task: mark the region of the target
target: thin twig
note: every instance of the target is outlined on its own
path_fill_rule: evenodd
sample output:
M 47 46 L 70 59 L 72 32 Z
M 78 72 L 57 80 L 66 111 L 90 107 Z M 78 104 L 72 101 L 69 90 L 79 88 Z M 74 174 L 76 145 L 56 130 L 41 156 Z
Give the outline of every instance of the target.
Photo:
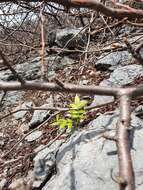
M 135 50 L 127 39 L 128 38 L 124 38 L 124 41 L 128 48 L 128 50 L 132 55 L 139 63 L 143 65 L 143 60 L 141 56 L 138 51 L 137 49 L 137 51 Z
M 88 54 L 88 52 L 87 54 L 90 42 L 90 35 L 91 29 L 91 25 L 93 22 L 94 18 L 94 14 L 92 12 L 90 22 L 89 21 L 88 33 L 88 37 L 87 44 L 85 50 L 85 52 L 84 63 L 82 64 L 86 63 Z
M 76 110 L 72 108 L 68 109 L 70 108 L 55 107 L 28 107 L 30 108 L 26 107 L 28 108 L 23 108 L 12 111 L 5 115 L 1 117 L 0 116 L 0 121 L 10 116 L 11 115 L 21 111 L 30 111 L 39 110 L 56 111 L 65 112 L 71 110 Z M 89 110 L 100 108 L 104 106 L 107 106 L 115 102 L 113 101 L 99 105 L 89 106 L 85 106 L 85 108 L 83 108 L 87 111 L 91 111 Z
M 35 153 L 38 153 L 45 149 L 49 147 L 57 140 L 66 132 L 66 128 L 64 129 L 51 141 L 41 149 Z M 48 155 L 43 156 L 46 157 Z
M 39 129 L 48 122 L 52 120 L 56 115 L 60 113 L 61 112 L 57 112 L 52 115 L 50 117 L 37 127 L 22 137 L 17 143 L 13 145 L 11 149 L 3 155 L 2 156 L 1 158 L 5 158 L 6 157 L 20 144 L 27 136 L 36 131 Z
M 0 101 L 0 105 L 2 105 L 2 103 L 7 93 L 7 91 L 4 91 L 3 95 L 2 96 Z
M 40 2 L 40 19 L 41 23 L 40 21 L 41 35 L 41 43 L 42 47 L 41 52 L 41 75 L 43 80 L 47 80 L 48 79 L 47 75 L 48 77 L 48 67 L 45 63 L 44 57 L 45 51 L 45 43 L 44 28 L 44 17 L 43 13 L 44 7 L 43 1 L 41 4 Z

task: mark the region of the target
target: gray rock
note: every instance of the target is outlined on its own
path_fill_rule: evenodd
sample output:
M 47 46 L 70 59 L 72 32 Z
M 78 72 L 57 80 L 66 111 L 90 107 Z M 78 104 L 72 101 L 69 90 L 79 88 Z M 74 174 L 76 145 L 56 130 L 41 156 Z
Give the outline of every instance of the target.
M 4 133 L 0 132 L 0 148 L 2 148 L 3 147 L 5 143 L 4 138 Z
M 23 79 L 30 80 L 40 79 L 41 75 L 41 67 L 40 58 L 38 57 L 31 61 L 31 63 L 25 63 L 17 65 L 14 68 Z M 74 60 L 69 58 L 65 56 L 66 57 L 55 56 L 56 55 L 53 55 L 45 57 L 45 65 L 46 63 L 48 67 L 48 71 L 50 75 L 50 77 L 54 76 L 55 72 L 52 72 L 59 69 L 63 69 L 64 67 L 75 63 L 75 61 Z M 0 80 L 5 81 L 17 80 L 16 79 L 16 77 L 8 70 L 4 70 L 0 71 Z
M 66 56 L 64 56 L 61 61 L 61 65 L 63 69 L 65 66 L 70 66 L 76 63 L 75 62 L 73 59 L 72 59 Z
M 82 28 L 72 29 L 74 28 L 63 28 L 65 29 L 60 29 L 54 30 L 49 34 L 48 39 L 49 42 L 48 43 L 50 47 L 55 46 L 53 45 L 58 45 L 56 46 L 63 48 L 66 44 L 66 48 L 73 49 L 77 48 L 82 49 L 86 45 L 87 39 L 84 33 L 84 31 L 82 31 Z
M 118 2 L 123 4 L 127 3 L 127 0 L 118 0 Z
M 133 82 L 136 77 L 138 77 L 143 76 L 143 67 L 140 65 L 132 64 L 134 65 L 130 65 L 118 68 L 112 73 L 111 72 L 110 78 L 107 80 L 109 85 L 110 82 L 110 86 L 119 87 L 124 86 L 122 85 L 127 85 Z
M 40 58 L 38 57 L 31 61 L 31 63 L 25 63 L 18 65 L 17 65 L 14 67 L 15 69 L 23 79 L 30 80 L 40 79 L 41 75 L 41 71 L 40 66 L 41 68 Z M 62 69 L 75 63 L 76 62 L 72 59 L 65 56 L 64 57 L 54 56 L 48 56 L 46 57 L 45 58 L 45 62 L 48 66 L 48 75 L 49 79 L 55 76 L 55 71 Z M 15 91 L 11 92 L 7 92 L 7 93 L 2 103 L 4 103 L 4 106 L 9 106 L 13 105 L 17 103 L 17 101 L 21 100 L 21 99 L 25 93 L 24 91 Z M 15 76 L 8 70 L 3 70 L 1 71 L 0 72 L 0 81 L 7 81 L 16 80 Z M 0 93 L 1 98 L 3 94 L 4 93 Z M 20 112 L 21 115 L 23 113 L 21 112 Z M 19 113 L 18 113 L 17 115 L 19 115 Z M 17 117 L 19 116 L 15 116 Z
M 118 118 L 117 112 L 113 115 L 102 115 L 90 123 L 90 127 L 84 131 L 78 132 L 72 135 L 69 141 L 63 145 L 60 149 L 57 154 L 56 160 L 57 166 L 57 174 L 52 177 L 47 183 L 43 189 L 44 190 L 55 190 L 59 189 L 66 190 L 96 190 L 100 189 L 104 190 L 111 189 L 118 189 L 118 184 L 114 182 L 111 178 L 111 171 L 113 168 L 113 175 L 118 175 L 118 162 L 116 144 L 112 141 L 105 140 L 98 137 L 105 128 L 113 132 L 116 126 L 115 124 Z M 133 162 L 135 170 L 136 184 L 136 189 L 141 190 L 143 187 L 142 179 L 139 175 L 142 171 L 142 165 L 140 164 L 142 161 L 142 151 L 143 143 L 142 139 L 143 127 L 142 129 L 143 123 L 139 118 L 132 116 L 132 121 L 134 141 L 133 142 L 133 148 L 131 152 L 133 158 Z
M 26 118 L 22 119 L 22 121 L 23 123 L 19 126 L 18 131 L 21 133 L 19 134 L 24 133 L 29 131 L 29 127 L 27 123 L 26 122 Z
M 55 56 L 50 56 L 46 58 L 45 59 L 46 63 L 47 61 L 48 67 L 49 69 L 50 67 L 50 71 L 56 71 L 64 68 L 68 66 L 72 66 L 70 65 L 75 64 L 75 61 L 72 59 L 66 56 L 60 57 L 61 56 L 57 56 L 53 55 Z
M 139 52 L 142 59 L 143 59 L 143 48 L 141 48 Z
M 89 80 L 84 79 L 78 82 L 80 83 L 78 84 L 83 85 L 87 85 L 89 82 Z
M 41 58 L 42 57 L 37 57 L 33 59 L 32 58 L 31 63 L 40 62 Z
M 110 76 L 109 79 L 105 80 L 102 81 L 99 85 L 99 86 L 112 87 L 120 87 L 126 85 L 127 85 L 133 82 L 136 77 L 138 77 L 143 76 L 143 67 L 140 65 L 132 64 L 134 65 L 129 65 L 121 67 L 118 68 L 113 71 Z M 96 95 L 94 97 L 94 101 L 92 102 L 92 106 L 99 105 L 113 101 L 115 99 L 112 97 L 104 96 L 100 96 Z
M 61 140 L 54 142 L 51 146 L 44 149 L 43 149 L 44 147 L 40 145 L 38 148 L 36 148 L 35 152 L 38 151 L 38 153 L 34 159 L 34 177 L 33 188 L 38 188 L 44 181 L 50 173 L 51 173 L 55 166 L 56 158 L 56 153 L 58 150 L 62 142 Z M 39 150 L 42 149 L 41 151 Z
M 41 137 L 42 133 L 42 131 L 37 131 L 39 130 L 35 131 L 28 135 L 25 139 L 29 142 L 35 141 L 36 140 Z
M 128 61 L 132 58 L 130 54 L 129 55 L 128 51 L 120 51 L 116 52 L 113 52 L 104 57 L 100 59 L 99 57 L 99 59 L 95 64 L 96 68 L 99 70 L 105 70 L 103 71 L 110 69 L 108 70 L 113 70 L 119 66 L 119 65 L 123 64 Z
M 7 181 L 4 177 L 2 180 L 1 178 L 0 185 L 0 190 L 2 190 L 7 183 Z
M 16 112 L 15 114 L 13 114 L 15 118 L 15 119 L 20 120 L 18 119 L 23 119 L 23 118 L 28 111 L 20 111 Z M 32 107 L 32 102 L 24 102 L 24 103 L 16 108 L 15 111 L 21 109 L 29 108 Z
M 18 72 L 20 76 L 24 78 L 24 79 L 31 80 L 37 79 L 37 76 L 40 77 L 40 64 L 38 61 L 37 63 L 35 62 L 33 63 L 26 63 L 20 64 L 15 66 L 14 69 Z M 6 70 L 2 71 L 0 71 L 0 80 L 6 81 L 15 80 L 16 80 L 16 78 L 10 71 Z
M 46 100 L 46 104 L 50 107 L 54 107 L 54 100 L 52 95 L 50 95 Z
M 45 120 L 47 117 L 48 119 L 49 113 L 49 111 L 47 110 L 36 110 L 36 112 L 35 110 L 31 120 L 29 124 L 29 127 L 33 127 L 39 124 Z M 49 104 L 45 104 L 40 107 L 43 108 L 49 107 Z
M 139 105 L 139 106 L 135 108 L 134 112 L 136 116 L 141 117 L 143 116 L 143 105 Z
M 3 106 L 11 106 L 15 104 L 20 100 L 21 100 L 23 96 L 25 93 L 24 91 L 10 91 L 8 92 L 7 92 L 5 97 L 4 98 L 3 102 L 1 102 L 5 105 Z M 4 94 L 0 94 L 2 98 L 3 95 Z
M 105 114 L 107 115 L 102 114 L 94 120 L 89 123 L 90 128 L 94 128 L 96 125 L 100 130 L 102 129 L 106 129 L 108 128 L 109 130 L 114 129 L 116 129 L 116 124 L 118 120 L 119 115 L 119 111 L 118 110 L 112 115 Z M 143 124 L 143 121 L 137 117 L 136 117 L 134 113 L 132 114 L 131 115 L 131 119 L 132 117 L 131 124 L 131 128 L 141 129 Z
M 21 177 L 21 178 L 14 179 L 10 185 L 9 184 L 9 189 L 14 190 L 18 190 L 16 189 L 21 190 L 28 189 L 27 185 L 27 181 L 24 181 L 24 178 Z
M 136 112 L 134 113 L 143 112 L 143 105 L 138 105 L 140 106 L 136 107 L 134 111 Z
M 125 36 L 124 35 L 125 33 L 128 34 L 132 33 L 135 29 L 136 28 L 128 25 L 122 25 L 124 26 L 120 27 L 120 29 L 118 33 L 119 37 Z M 121 0 L 121 1 L 122 1 L 123 0 Z

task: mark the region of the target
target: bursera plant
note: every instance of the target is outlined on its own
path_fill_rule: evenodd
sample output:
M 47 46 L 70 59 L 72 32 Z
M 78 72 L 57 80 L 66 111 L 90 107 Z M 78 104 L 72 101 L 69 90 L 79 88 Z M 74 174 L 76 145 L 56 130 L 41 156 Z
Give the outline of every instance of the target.
M 79 96 L 77 94 L 74 99 L 74 102 L 73 103 L 69 105 L 69 109 L 65 115 L 66 115 L 66 117 L 62 117 L 61 119 L 60 115 L 57 115 L 56 120 L 54 123 L 51 124 L 54 126 L 59 126 L 60 129 L 66 128 L 66 127 L 70 130 L 75 129 L 73 128 L 78 128 L 79 123 L 84 119 L 86 113 L 85 109 L 85 105 L 86 106 L 88 102 L 85 100 L 80 100 Z

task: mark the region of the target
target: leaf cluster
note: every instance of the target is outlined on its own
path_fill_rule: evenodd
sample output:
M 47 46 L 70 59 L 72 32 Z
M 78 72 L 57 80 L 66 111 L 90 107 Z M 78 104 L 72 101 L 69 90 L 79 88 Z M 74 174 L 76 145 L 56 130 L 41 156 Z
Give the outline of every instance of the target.
M 74 99 L 74 102 L 73 103 L 69 105 L 69 110 L 67 112 L 67 118 L 64 117 L 62 118 L 61 119 L 59 115 L 57 115 L 56 120 L 54 123 L 51 124 L 54 126 L 59 126 L 60 129 L 62 129 L 66 127 L 70 130 L 74 129 L 72 128 L 74 127 L 78 127 L 79 122 L 84 119 L 86 113 L 85 109 L 84 109 L 88 102 L 85 100 L 80 100 L 79 96 L 77 94 Z

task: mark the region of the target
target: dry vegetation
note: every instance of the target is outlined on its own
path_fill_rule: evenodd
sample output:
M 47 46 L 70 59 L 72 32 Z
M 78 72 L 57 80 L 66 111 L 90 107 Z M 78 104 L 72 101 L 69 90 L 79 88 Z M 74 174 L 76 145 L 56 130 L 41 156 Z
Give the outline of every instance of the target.
M 41 56 L 44 65 L 44 57 L 50 52 L 59 55 L 67 55 L 73 58 L 76 58 L 76 65 L 72 65 L 68 68 L 56 70 L 56 78 L 61 84 L 68 83 L 79 84 L 83 79 L 88 81 L 87 85 L 97 85 L 104 79 L 109 77 L 109 72 L 105 71 L 98 71 L 95 67 L 94 62 L 99 59 L 100 55 L 105 56 L 114 51 L 126 50 L 128 49 L 132 54 L 134 58 L 125 64 L 131 64 L 135 63 L 139 64 L 143 64 L 143 60 L 140 58 L 138 49 L 143 45 L 142 41 L 143 39 L 143 9 L 143 4 L 142 0 L 131 1 L 127 1 L 126 4 L 120 4 L 114 1 L 103 2 L 102 6 L 96 11 L 96 1 L 73 1 L 69 4 L 65 1 L 56 1 L 39 2 L 35 3 L 24 1 L 17 1 L 14 3 L 6 1 L 0 4 L 1 9 L 0 16 L 0 50 L 5 56 L 7 60 L 11 65 L 20 64 L 26 61 L 31 61 L 34 57 Z M 38 147 L 39 144 L 47 144 L 58 135 L 58 128 L 50 128 L 50 122 L 45 123 L 42 127 L 43 135 L 41 139 L 35 143 L 27 143 L 23 137 L 29 132 L 22 133 L 22 122 L 14 120 L 12 115 L 3 119 L 1 121 L 1 132 L 5 134 L 4 139 L 5 143 L 0 152 L 4 155 L 0 160 L 0 176 L 5 171 L 7 174 L 7 184 L 5 189 L 8 189 L 9 185 L 14 178 L 18 178 L 20 176 L 27 176 L 29 169 L 33 167 L 33 158 L 35 154 L 33 150 Z M 56 28 L 66 28 L 64 27 L 75 28 L 83 27 L 88 40 L 86 47 L 82 51 L 81 49 L 53 48 L 49 46 L 49 32 Z M 72 100 L 75 95 L 68 93 L 69 89 L 64 86 L 63 89 L 64 93 L 58 92 L 31 91 L 32 87 L 30 87 L 23 97 L 22 101 L 32 100 L 36 106 L 42 105 L 49 96 L 55 97 L 54 106 L 57 107 L 66 107 Z M 124 166 L 129 165 L 130 171 L 120 172 L 122 184 L 119 180 L 118 182 L 121 190 L 134 190 L 134 177 L 132 174 L 132 165 L 129 164 L 130 159 L 129 147 L 127 145 L 125 152 L 129 157 L 127 160 L 123 160 L 122 150 L 120 150 L 121 164 L 121 168 L 127 170 Z M 95 111 L 95 110 L 88 112 L 86 120 L 81 125 L 83 126 L 95 117 L 97 113 L 104 113 L 108 111 L 112 111 L 119 103 L 117 99 L 115 102 L 104 106 Z M 120 93 L 121 105 L 126 110 L 121 110 L 127 117 L 122 115 L 125 122 L 124 130 L 127 141 L 127 131 L 125 128 L 130 124 L 129 106 L 124 98 L 124 94 Z M 5 108 L 1 106 L 1 118 L 9 112 L 14 110 L 16 108 L 10 107 Z M 107 14 L 108 9 L 103 8 L 111 6 L 118 10 L 117 14 Z M 139 103 L 143 102 L 143 97 L 141 96 L 132 102 L 132 106 L 134 107 Z M 135 79 L 135 80 L 131 87 L 142 83 L 142 77 Z M 29 112 L 26 116 L 26 120 L 29 122 L 33 112 Z M 92 101 L 94 92 L 89 92 L 89 102 Z M 7 66 L 1 62 L 0 70 Z M 122 149 L 119 142 L 117 142 L 118 149 Z M 130 100 L 130 94 L 126 91 L 126 95 Z M 56 83 L 55 91 L 58 91 L 58 84 Z M 77 9 L 71 7 L 79 5 Z M 106 93 L 106 88 L 101 94 Z M 0 89 L 3 89 L 0 82 Z M 51 82 L 56 82 L 53 78 Z M 51 111 L 51 115 L 56 112 Z M 56 2 L 60 4 L 54 4 L 53 2 Z M 109 94 L 111 95 L 112 88 Z M 115 97 L 118 94 L 114 93 Z M 9 154 L 6 153 L 12 150 Z M 141 91 L 139 95 L 143 94 Z M 129 180 L 132 179 L 133 183 Z M 100 89 L 98 93 L 100 95 Z

